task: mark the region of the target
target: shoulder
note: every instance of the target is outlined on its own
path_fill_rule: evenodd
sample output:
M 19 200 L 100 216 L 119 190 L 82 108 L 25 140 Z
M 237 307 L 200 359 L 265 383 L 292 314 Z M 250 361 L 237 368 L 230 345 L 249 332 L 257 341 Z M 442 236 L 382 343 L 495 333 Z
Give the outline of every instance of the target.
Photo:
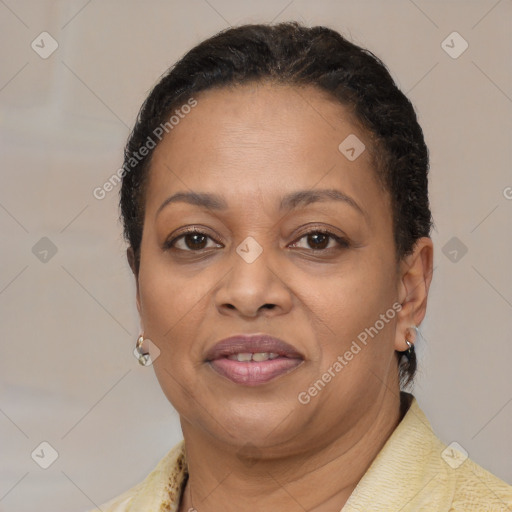
M 485 512 L 512 511 L 512 487 L 508 484 L 479 465 L 468 457 L 467 452 L 456 442 L 447 445 L 438 438 L 415 399 L 414 399 L 405 426 L 418 432 L 417 440 L 430 452 L 422 461 L 416 460 L 419 466 L 429 467 L 433 470 L 430 474 L 435 476 L 433 482 L 446 496 L 450 505 L 446 510 L 453 512 Z
M 358 484 L 344 507 L 342 512 L 360 512 L 364 510 L 399 510 L 403 512 L 413 512 L 428 510 L 443 512 L 512 512 L 512 487 L 471 460 L 461 446 L 454 442 L 447 446 L 437 437 L 415 398 L 409 395 L 408 400 L 409 404 L 405 415 Z
M 511 486 L 499 478 L 477 464 L 472 459 L 466 458 L 459 467 L 447 469 L 451 476 L 455 481 L 454 490 L 454 495 L 452 501 L 451 511 L 456 512 L 478 511 L 479 512 L 512 511 L 512 486 Z M 444 454 L 451 449 L 447 446 Z
M 155 468 L 143 481 L 93 510 L 88 512 L 135 512 L 140 510 L 169 511 L 176 511 L 180 502 L 182 487 L 188 474 L 185 453 L 184 441 L 182 440 L 169 451 L 159 462 Z

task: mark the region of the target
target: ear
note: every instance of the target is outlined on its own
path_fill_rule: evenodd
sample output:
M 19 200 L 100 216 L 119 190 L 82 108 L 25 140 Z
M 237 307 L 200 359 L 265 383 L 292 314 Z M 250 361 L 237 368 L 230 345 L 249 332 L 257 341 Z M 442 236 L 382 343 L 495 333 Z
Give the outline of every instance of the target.
M 428 293 L 432 278 L 433 268 L 433 244 L 430 237 L 422 237 L 416 242 L 413 252 L 401 261 L 399 267 L 398 298 L 402 308 L 397 315 L 398 319 L 395 340 L 395 350 L 400 351 L 407 350 L 406 339 L 412 343 L 416 341 L 415 337 L 416 333 L 412 327 L 420 325 L 426 313 Z
M 130 246 L 127 250 L 127 259 L 131 269 L 134 275 L 136 283 L 136 298 L 137 310 L 141 316 L 140 295 L 139 290 L 138 275 L 138 271 L 137 269 L 135 255 L 132 247 Z

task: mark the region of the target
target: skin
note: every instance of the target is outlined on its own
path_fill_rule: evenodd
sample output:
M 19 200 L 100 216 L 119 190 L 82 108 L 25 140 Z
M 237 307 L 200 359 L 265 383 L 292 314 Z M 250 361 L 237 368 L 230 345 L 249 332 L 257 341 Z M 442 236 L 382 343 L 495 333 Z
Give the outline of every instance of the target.
M 337 149 L 340 142 L 353 133 L 370 148 L 370 137 L 352 121 L 347 109 L 316 89 L 264 84 L 207 91 L 197 96 L 198 104 L 154 150 L 147 190 L 140 267 L 136 273 L 131 250 L 127 251 L 137 281 L 137 303 L 144 335 L 162 351 L 153 366 L 164 393 L 180 415 L 190 475 L 179 510 L 218 511 L 241 511 L 268 510 L 294 512 L 339 510 L 401 419 L 396 352 L 408 349 L 404 339 L 415 340 L 410 326 L 419 326 L 425 314 L 432 273 L 433 245 L 430 238 L 420 238 L 412 254 L 396 264 L 390 198 L 377 183 L 368 150 L 351 162 Z M 206 352 L 220 339 L 239 333 L 267 333 L 287 341 L 304 355 L 304 362 L 294 370 L 267 383 L 252 387 L 236 384 L 216 373 L 204 360 Z M 298 393 L 305 391 L 343 354 L 362 331 L 375 323 L 395 303 L 401 304 L 401 309 L 306 406 L 298 402 Z M 335 188 L 350 196 L 364 211 L 364 215 L 345 202 L 331 200 L 301 205 L 291 211 L 278 211 L 279 201 L 289 192 Z M 169 204 L 156 215 L 161 204 L 173 193 L 191 191 L 221 194 L 228 206 L 222 211 L 181 202 Z M 250 265 L 235 250 L 250 235 L 264 250 Z M 180 235 L 184 226 L 194 226 L 210 238 L 202 239 L 182 238 L 172 248 L 163 248 L 166 241 Z M 315 229 L 326 230 L 349 241 L 346 248 L 332 239 L 315 239 L 304 234 Z

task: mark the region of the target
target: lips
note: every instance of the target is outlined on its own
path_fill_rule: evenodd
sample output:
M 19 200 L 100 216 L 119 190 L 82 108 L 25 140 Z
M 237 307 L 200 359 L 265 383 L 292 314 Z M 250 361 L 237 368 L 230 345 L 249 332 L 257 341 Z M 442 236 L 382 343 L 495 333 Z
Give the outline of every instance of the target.
M 207 353 L 205 360 L 216 372 L 236 383 L 251 386 L 262 384 L 288 373 L 300 365 L 304 360 L 304 356 L 292 346 L 280 339 L 263 334 L 255 335 L 237 335 L 222 340 L 214 345 Z

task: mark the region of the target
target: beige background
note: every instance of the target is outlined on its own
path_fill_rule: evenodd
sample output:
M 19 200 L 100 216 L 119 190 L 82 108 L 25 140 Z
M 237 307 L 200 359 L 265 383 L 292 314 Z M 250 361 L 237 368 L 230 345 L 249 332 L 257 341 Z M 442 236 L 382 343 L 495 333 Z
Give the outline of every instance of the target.
M 456 1 L 394 0 L 378 1 L 276 0 L 255 2 L 227 0 L 153 1 L 30 1 L 0 0 L 0 108 L 1 154 L 0 223 L 2 235 L 0 258 L 1 357 L 0 434 L 1 443 L 0 510 L 21 512 L 84 511 L 138 483 L 181 437 L 177 414 L 163 396 L 151 369 L 139 367 L 132 353 L 138 330 L 133 281 L 125 259 L 117 208 L 117 188 L 100 202 L 91 193 L 120 167 L 123 144 L 146 93 L 166 68 L 197 42 L 232 24 L 293 20 L 332 26 L 381 57 L 417 108 L 431 153 L 431 198 L 435 223 L 435 273 L 419 353 L 422 368 L 414 391 L 438 434 L 447 443 L 457 441 L 474 460 L 512 484 L 512 391 L 510 366 L 512 358 L 512 144 L 511 1 L 507 0 Z M 60 46 L 48 59 L 42 59 L 30 46 L 43 30 L 49 32 Z M 56 461 L 45 471 L 30 456 L 43 440 L 60 454 Z M 456 30 L 470 45 L 456 60 L 443 51 L 441 42 Z M 45 256 L 32 248 L 46 236 L 58 251 Z M 451 261 L 452 245 L 459 244 L 458 261 Z M 461 243 L 468 249 L 462 258 Z

